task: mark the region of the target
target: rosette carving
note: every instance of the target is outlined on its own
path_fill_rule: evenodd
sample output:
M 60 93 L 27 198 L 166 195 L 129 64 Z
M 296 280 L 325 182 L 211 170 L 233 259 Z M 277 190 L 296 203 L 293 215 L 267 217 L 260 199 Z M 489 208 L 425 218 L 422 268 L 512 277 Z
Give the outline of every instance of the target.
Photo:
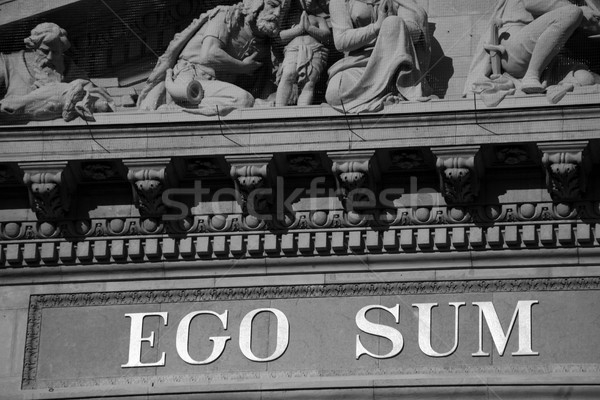
M 558 201 L 572 201 L 580 199 L 585 192 L 587 184 L 587 177 L 591 168 L 591 161 L 587 152 L 588 141 L 575 141 L 571 142 L 563 142 L 538 144 L 539 149 L 543 152 L 542 162 L 546 175 L 546 184 L 549 192 L 553 200 Z
M 440 189 L 443 196 L 448 204 L 461 204 L 474 202 L 479 193 L 480 187 L 480 180 L 483 175 L 483 166 L 479 154 L 480 146 L 464 146 L 460 147 L 449 147 L 431 148 L 437 159 L 436 165 L 440 179 Z

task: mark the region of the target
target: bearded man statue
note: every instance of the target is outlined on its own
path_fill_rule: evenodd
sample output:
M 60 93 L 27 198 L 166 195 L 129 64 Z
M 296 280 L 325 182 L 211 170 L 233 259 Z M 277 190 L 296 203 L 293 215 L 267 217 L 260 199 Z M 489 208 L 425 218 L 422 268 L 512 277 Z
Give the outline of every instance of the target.
M 3 116 L 39 120 L 53 119 L 62 117 L 67 121 L 80 117 L 93 121 L 93 111 L 114 111 L 113 102 L 107 92 L 87 80 L 85 73 L 79 70 L 64 54 L 70 47 L 66 31 L 53 23 L 41 23 L 33 29 L 30 36 L 24 40 L 27 50 L 9 54 L 0 54 L 0 118 Z
M 176 35 L 150 75 L 138 99 L 138 107 L 142 110 L 155 110 L 159 108 L 179 108 L 191 112 L 207 115 L 223 114 L 233 109 L 250 107 L 254 106 L 255 98 L 248 90 L 243 89 L 243 77 L 248 82 L 257 82 L 247 77 L 255 74 L 260 67 L 270 62 L 271 55 L 270 40 L 279 34 L 279 23 L 285 0 L 246 0 L 233 6 L 219 6 L 203 14 L 182 32 Z

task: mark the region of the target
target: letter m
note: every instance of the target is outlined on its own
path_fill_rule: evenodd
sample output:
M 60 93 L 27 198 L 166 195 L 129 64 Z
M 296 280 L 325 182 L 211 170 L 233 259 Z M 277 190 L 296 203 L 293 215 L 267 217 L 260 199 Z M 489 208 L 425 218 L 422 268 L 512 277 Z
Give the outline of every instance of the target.
M 503 356 L 511 333 L 518 317 L 518 336 L 519 347 L 518 351 L 512 353 L 513 356 L 525 356 L 540 355 L 532 350 L 532 306 L 540 302 L 533 300 L 531 301 L 518 301 L 518 302 L 506 334 L 503 330 L 494 306 L 492 302 L 473 302 L 472 304 L 479 307 L 479 351 L 471 355 L 476 357 L 489 356 L 490 354 L 483 351 L 483 319 L 485 318 L 493 341 L 500 356 Z

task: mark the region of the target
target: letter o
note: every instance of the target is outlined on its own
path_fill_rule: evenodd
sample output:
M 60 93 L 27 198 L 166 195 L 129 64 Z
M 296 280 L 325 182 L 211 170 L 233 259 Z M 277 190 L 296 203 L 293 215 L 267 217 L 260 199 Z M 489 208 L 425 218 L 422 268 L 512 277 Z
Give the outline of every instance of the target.
M 287 318 L 284 313 L 279 310 L 272 308 L 261 308 L 249 312 L 242 320 L 240 324 L 239 341 L 239 346 L 241 351 L 246 358 L 252 361 L 259 362 L 267 362 L 276 360 L 283 355 L 287 348 L 289 343 L 289 323 Z M 252 333 L 252 323 L 255 316 L 262 312 L 270 312 L 276 316 L 277 320 L 277 342 L 275 350 L 271 356 L 264 358 L 260 358 L 253 354 L 251 347 Z

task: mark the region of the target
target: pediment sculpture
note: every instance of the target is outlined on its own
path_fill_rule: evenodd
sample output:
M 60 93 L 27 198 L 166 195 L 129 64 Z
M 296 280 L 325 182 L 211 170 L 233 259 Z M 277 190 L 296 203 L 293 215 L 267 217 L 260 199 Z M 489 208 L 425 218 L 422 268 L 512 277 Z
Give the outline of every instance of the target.
M 414 0 L 330 0 L 330 11 L 333 30 L 333 37 L 336 49 L 344 53 L 344 58 L 335 63 L 329 70 L 329 80 L 326 96 L 327 102 L 337 110 L 350 113 L 381 111 L 386 103 L 395 103 L 401 101 L 426 101 L 430 99 L 430 89 L 425 78 L 431 55 L 431 45 L 426 11 Z
M 587 66 L 569 58 L 563 51 L 568 40 L 578 29 L 589 36 L 599 32 L 600 11 L 594 0 L 586 0 L 586 5 L 578 6 L 567 0 L 498 0 L 487 30 L 483 35 L 473 59 L 463 93 L 464 97 L 472 93 L 478 93 L 487 106 L 496 106 L 507 96 L 519 91 L 525 94 L 538 94 L 545 93 L 549 101 L 554 104 L 577 86 L 592 86 L 600 83 L 600 75 L 590 71 Z
M 60 118 L 69 121 L 80 117 L 86 120 L 93 120 L 93 111 L 105 112 L 114 111 L 113 101 L 105 90 L 93 84 L 81 70 L 64 54 L 70 46 L 66 31 L 54 23 L 43 23 L 36 26 L 25 40 L 26 50 L 8 54 L 0 54 L 0 96 L 4 94 L 0 101 L 0 119 L 10 118 L 38 120 L 46 120 Z
M 328 4 L 321 4 L 316 0 L 300 0 L 299 8 L 293 5 L 290 14 L 291 26 L 281 31 L 279 36 L 281 44 L 285 45 L 283 61 L 277 70 L 277 81 L 276 106 L 298 105 L 310 105 L 313 101 L 315 88 L 327 65 L 329 52 L 328 45 L 331 39 L 331 32 L 326 19 L 328 15 L 323 11 L 328 9 Z
M 236 108 L 253 107 L 256 98 L 251 92 L 260 93 L 266 84 L 264 79 L 257 79 L 261 68 L 267 69 L 270 75 L 271 39 L 279 34 L 279 20 L 285 4 L 282 0 L 245 0 L 244 2 L 229 6 L 218 6 L 203 14 L 172 40 L 164 54 L 160 57 L 138 99 L 138 105 L 141 110 L 178 109 L 205 115 L 223 115 Z M 254 87 L 247 87 L 248 82 L 254 83 Z M 256 79 L 246 79 L 251 75 Z

